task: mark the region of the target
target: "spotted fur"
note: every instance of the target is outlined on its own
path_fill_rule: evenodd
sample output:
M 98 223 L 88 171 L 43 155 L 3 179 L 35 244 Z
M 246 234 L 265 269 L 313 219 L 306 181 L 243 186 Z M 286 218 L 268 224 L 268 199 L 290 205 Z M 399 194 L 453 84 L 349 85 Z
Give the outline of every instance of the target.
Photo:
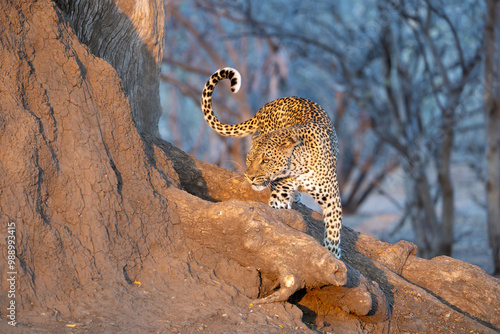
M 342 209 L 336 170 L 338 151 L 338 140 L 334 129 L 326 112 L 315 102 L 299 97 L 280 98 L 265 105 L 248 121 L 234 125 L 221 124 L 215 115 L 212 108 L 211 99 L 214 88 L 219 81 L 225 79 L 231 80 L 231 90 L 237 93 L 241 82 L 241 76 L 235 69 L 225 68 L 219 70 L 212 75 L 205 85 L 202 96 L 202 108 L 205 119 L 210 126 L 221 135 L 239 137 L 258 132 L 259 136 L 254 137 L 250 151 L 247 156 L 247 169 L 245 176 L 255 190 L 259 191 L 271 187 L 271 196 L 269 205 L 275 208 L 291 208 L 292 202 L 299 198 L 299 192 L 308 192 L 323 209 L 325 228 L 324 245 L 339 259 L 341 255 L 340 245 L 342 214 Z

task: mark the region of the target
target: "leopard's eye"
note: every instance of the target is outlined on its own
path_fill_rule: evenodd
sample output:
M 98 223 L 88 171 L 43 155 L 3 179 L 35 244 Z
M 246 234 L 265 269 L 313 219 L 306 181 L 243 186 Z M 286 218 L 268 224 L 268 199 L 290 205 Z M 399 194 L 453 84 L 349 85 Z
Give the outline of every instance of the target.
M 265 158 L 262 160 L 262 163 L 268 163 L 270 160 L 271 159 Z

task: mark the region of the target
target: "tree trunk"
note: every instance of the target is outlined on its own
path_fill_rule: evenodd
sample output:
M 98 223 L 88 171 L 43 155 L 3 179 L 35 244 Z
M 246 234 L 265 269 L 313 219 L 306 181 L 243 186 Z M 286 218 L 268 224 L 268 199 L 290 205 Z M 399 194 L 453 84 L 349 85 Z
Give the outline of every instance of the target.
M 496 0 L 486 0 L 487 8 L 487 17 L 485 27 L 485 41 L 484 90 L 484 105 L 487 127 L 487 140 L 486 151 L 487 169 L 486 192 L 488 229 L 490 245 L 492 249 L 494 264 L 494 271 L 495 275 L 500 275 L 500 149 L 499 145 L 500 123 L 500 94 L 499 90 L 500 72 L 500 68 L 496 67 L 495 61 L 500 57 L 500 46 L 497 45 L 497 39 L 496 35 L 499 23 L 498 18 L 499 12 L 498 8 L 500 2 Z
M 0 106 L 0 256 L 8 261 L 0 261 L 0 332 L 11 332 L 13 324 L 21 332 L 67 333 L 69 327 L 78 332 L 232 332 L 257 333 L 280 332 L 311 333 L 315 330 L 349 332 L 438 332 L 447 327 L 455 333 L 495 333 L 499 328 L 500 300 L 491 297 L 500 295 L 500 283 L 476 267 L 444 256 L 430 261 L 415 257 L 416 246 L 404 241 L 390 245 L 345 227 L 342 231 L 343 261 L 336 260 L 318 241 L 323 237 L 322 216 L 300 205 L 294 210 L 274 210 L 266 204 L 269 193 L 255 193 L 240 175 L 197 160 L 163 141 L 139 135 L 128 100 L 116 70 L 107 62 L 89 53 L 89 48 L 79 42 L 58 8 L 49 0 L 27 1 L 0 1 L 0 55 L 1 59 Z M 446 268 L 446 279 L 442 281 L 439 268 Z
M 159 95 L 159 81 L 160 69 L 163 56 L 164 26 L 164 4 L 162 0 L 55 0 L 58 5 L 64 12 L 80 41 L 88 46 L 93 54 L 109 62 L 116 70 L 121 80 L 130 103 L 134 120 L 140 133 L 145 133 L 154 136 L 158 133 L 158 122 L 161 115 L 161 107 Z
M 452 244 L 448 242 L 436 212 L 428 178 L 424 170 L 425 166 L 420 164 L 413 168 L 411 172 L 406 172 L 410 175 L 408 181 L 411 186 L 406 190 L 414 193 L 407 193 L 407 200 L 410 208 L 409 210 L 420 251 L 419 255 L 426 258 L 431 258 L 440 255 L 449 254 Z
M 441 186 L 442 196 L 442 226 L 443 238 L 440 251 L 443 252 L 439 255 L 446 255 L 451 256 L 452 252 L 452 247 L 454 239 L 454 191 L 451 176 L 450 165 L 454 134 L 453 123 L 451 120 L 446 119 L 443 129 L 443 141 L 438 160 L 438 181 Z M 448 115 L 450 116 L 445 115 L 444 118 L 452 118 L 454 114 Z

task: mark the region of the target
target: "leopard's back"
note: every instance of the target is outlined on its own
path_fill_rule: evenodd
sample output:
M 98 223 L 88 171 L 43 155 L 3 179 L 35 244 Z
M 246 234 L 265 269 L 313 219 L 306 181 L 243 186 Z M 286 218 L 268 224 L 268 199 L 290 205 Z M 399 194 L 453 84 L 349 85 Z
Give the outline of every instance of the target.
M 236 137 L 245 136 L 258 131 L 262 136 L 273 131 L 295 125 L 302 124 L 313 123 L 322 125 L 330 129 L 333 129 L 327 113 L 316 103 L 307 99 L 293 96 L 291 97 L 280 98 L 266 104 L 253 117 L 246 121 L 235 125 L 224 124 L 219 121 L 214 112 L 212 106 L 212 95 L 217 83 L 222 80 L 227 79 L 231 81 L 231 92 L 237 93 L 241 85 L 241 76 L 238 71 L 232 68 L 227 67 L 214 72 L 205 85 L 203 90 L 201 107 L 206 121 L 210 127 L 222 135 Z
M 295 125 L 313 123 L 323 125 L 329 129 L 333 129 L 327 113 L 316 103 L 310 100 L 299 97 L 293 96 L 278 99 L 268 103 L 261 108 L 258 113 L 259 132 L 263 135 L 271 132 L 280 129 Z

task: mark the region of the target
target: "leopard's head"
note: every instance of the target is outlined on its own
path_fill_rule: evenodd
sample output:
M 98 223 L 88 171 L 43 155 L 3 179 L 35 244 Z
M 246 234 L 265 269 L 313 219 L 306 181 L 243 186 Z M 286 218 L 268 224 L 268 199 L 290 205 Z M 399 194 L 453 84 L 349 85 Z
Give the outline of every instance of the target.
M 260 191 L 266 188 L 271 182 L 291 175 L 291 162 L 294 149 L 302 143 L 301 139 L 298 135 L 284 136 L 279 132 L 273 132 L 263 136 L 254 137 L 252 141 L 252 146 L 246 158 L 247 169 L 245 175 L 246 180 L 251 184 L 254 190 Z

